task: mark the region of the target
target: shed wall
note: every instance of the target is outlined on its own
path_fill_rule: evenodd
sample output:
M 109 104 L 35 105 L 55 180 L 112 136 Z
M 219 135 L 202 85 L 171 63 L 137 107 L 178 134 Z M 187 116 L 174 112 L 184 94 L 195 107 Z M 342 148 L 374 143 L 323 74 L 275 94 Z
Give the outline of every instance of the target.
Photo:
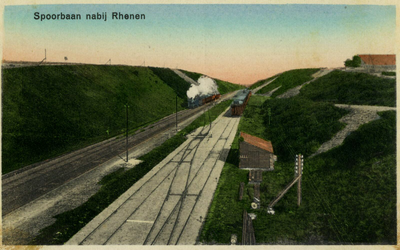
M 241 143 L 240 141 L 240 161 L 239 168 L 252 169 L 273 169 L 273 153 L 269 152 L 257 147 L 250 144 L 246 142 L 242 141 Z

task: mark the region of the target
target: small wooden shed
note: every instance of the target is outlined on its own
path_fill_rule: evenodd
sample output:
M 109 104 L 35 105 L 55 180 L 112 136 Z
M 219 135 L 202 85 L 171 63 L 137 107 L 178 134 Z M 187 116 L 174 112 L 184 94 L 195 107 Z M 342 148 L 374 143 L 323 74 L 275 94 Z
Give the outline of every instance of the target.
M 274 170 L 274 162 L 278 159 L 273 153 L 273 148 L 271 142 L 262 139 L 248 134 L 243 132 L 239 135 L 244 139 L 240 141 L 240 159 L 239 168 L 249 170 L 258 170 L 269 171 Z

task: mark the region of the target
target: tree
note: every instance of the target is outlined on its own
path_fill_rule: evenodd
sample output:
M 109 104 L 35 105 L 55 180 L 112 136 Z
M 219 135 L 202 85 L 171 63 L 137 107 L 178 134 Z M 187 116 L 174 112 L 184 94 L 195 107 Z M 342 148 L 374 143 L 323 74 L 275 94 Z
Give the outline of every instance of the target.
M 355 55 L 356 56 L 353 56 L 352 60 L 348 59 L 345 62 L 345 67 L 359 67 L 361 64 L 361 58 L 359 56 Z

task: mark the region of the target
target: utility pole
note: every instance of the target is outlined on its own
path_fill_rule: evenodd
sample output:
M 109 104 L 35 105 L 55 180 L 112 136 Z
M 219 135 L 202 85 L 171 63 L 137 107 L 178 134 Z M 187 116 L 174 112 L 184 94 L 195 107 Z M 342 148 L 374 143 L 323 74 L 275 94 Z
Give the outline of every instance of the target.
M 269 122 L 269 126 L 270 124 L 271 112 L 271 108 L 268 108 Z
M 126 162 L 128 162 L 128 133 L 129 129 L 128 125 L 129 127 L 128 116 L 128 111 L 129 105 L 127 104 L 125 105 L 126 109 Z
M 178 104 L 177 89 L 177 84 L 176 87 L 176 133 L 178 133 L 178 125 L 177 127 L 178 123 L 178 113 L 177 108 Z
M 273 206 L 277 203 L 292 186 L 297 182 L 298 184 L 298 206 L 300 206 L 301 202 L 301 180 L 304 162 L 304 158 L 303 155 L 299 154 L 297 156 L 296 154 L 294 179 L 273 199 L 268 206 L 267 213 L 272 214 L 274 214 Z
M 303 168 L 304 163 L 304 159 L 303 155 L 299 154 L 300 155 L 296 155 L 295 172 L 296 177 L 298 177 L 298 206 L 300 206 L 301 202 L 301 183 Z
M 209 113 L 210 121 L 210 131 L 212 128 L 212 114 L 210 115 Z M 214 106 L 215 102 L 214 104 L 213 102 L 212 107 L 209 112 L 211 111 Z

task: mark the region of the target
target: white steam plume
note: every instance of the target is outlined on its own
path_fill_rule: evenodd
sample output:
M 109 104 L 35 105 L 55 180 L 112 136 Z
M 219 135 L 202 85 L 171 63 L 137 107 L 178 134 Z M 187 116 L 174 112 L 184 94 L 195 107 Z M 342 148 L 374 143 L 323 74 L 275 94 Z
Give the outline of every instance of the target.
M 197 86 L 193 84 L 190 87 L 187 92 L 187 97 L 190 98 L 194 98 L 198 95 L 199 96 L 203 96 L 210 95 L 219 94 L 218 89 L 218 87 L 214 79 L 208 77 L 203 75 L 196 81 L 200 84 Z

